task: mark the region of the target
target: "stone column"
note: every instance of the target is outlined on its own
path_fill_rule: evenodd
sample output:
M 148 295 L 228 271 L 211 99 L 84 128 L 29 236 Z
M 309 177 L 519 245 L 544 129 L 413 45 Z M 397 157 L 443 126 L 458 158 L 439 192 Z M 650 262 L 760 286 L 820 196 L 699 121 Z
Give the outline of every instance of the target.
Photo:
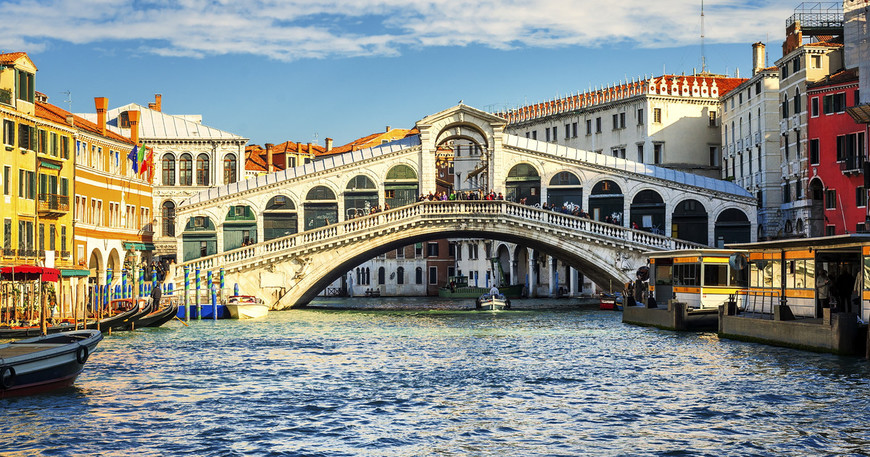
M 557 265 L 557 258 L 550 256 L 547 263 L 548 267 L 549 297 L 556 297 L 558 290 L 558 282 L 556 277 Z
M 536 286 L 537 280 L 534 267 L 535 266 L 534 251 L 533 249 L 528 248 L 528 257 L 529 261 L 528 268 L 529 273 L 528 274 L 528 297 L 532 298 L 536 297 Z
M 569 276 L 570 284 L 569 288 L 570 294 L 573 297 L 577 295 L 578 272 L 575 268 L 571 267 L 569 271 L 570 271 Z

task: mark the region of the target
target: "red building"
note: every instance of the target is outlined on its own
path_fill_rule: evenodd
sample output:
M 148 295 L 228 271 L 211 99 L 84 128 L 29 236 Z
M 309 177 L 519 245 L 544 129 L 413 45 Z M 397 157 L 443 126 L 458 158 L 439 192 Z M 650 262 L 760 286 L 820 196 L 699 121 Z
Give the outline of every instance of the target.
M 867 216 L 867 191 L 863 166 L 867 158 L 867 125 L 856 123 L 845 109 L 859 104 L 858 77 L 855 69 L 838 72 L 822 80 L 808 85 L 807 91 L 809 118 L 807 125 L 810 193 L 816 207 L 814 213 L 824 215 L 822 219 L 810 222 L 821 225 L 825 235 L 836 235 L 866 231 L 865 221 Z

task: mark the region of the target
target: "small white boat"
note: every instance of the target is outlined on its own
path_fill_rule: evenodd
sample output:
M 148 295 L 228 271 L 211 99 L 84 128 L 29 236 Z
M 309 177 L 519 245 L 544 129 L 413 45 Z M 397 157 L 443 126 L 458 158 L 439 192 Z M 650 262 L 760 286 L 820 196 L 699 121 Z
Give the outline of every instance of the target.
M 484 294 L 479 297 L 476 302 L 476 309 L 481 310 L 488 310 L 492 311 L 497 310 L 503 310 L 510 309 L 510 300 L 506 298 L 503 294 Z
M 236 296 L 230 296 L 227 300 L 225 307 L 229 312 L 232 319 L 250 319 L 263 317 L 269 312 L 269 307 L 260 298 L 246 295 L 238 295 Z
M 81 372 L 86 361 L 103 337 L 99 330 L 78 330 L 27 339 L 0 345 L 0 398 L 36 394 L 70 386 Z

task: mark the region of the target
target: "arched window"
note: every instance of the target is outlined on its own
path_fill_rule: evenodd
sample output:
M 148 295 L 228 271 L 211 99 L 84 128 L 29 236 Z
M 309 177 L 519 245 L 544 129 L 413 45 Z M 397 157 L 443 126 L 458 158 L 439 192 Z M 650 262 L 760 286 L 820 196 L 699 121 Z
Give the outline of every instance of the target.
M 203 153 L 198 155 L 196 162 L 196 181 L 197 185 L 204 186 L 209 186 L 209 159 L 208 155 Z
M 228 184 L 233 183 L 237 181 L 237 160 L 235 154 L 227 154 L 224 159 L 224 184 Z
M 173 154 L 168 153 L 164 155 L 162 161 L 162 182 L 164 186 L 175 186 L 175 158 Z
M 423 270 L 421 267 L 417 267 L 415 271 L 415 283 L 418 285 L 423 284 Z
M 385 284 L 385 268 L 383 267 L 379 267 L 378 272 L 378 284 L 381 285 Z
M 179 185 L 190 186 L 193 184 L 192 179 L 192 158 L 190 154 L 186 153 L 181 156 L 179 163 Z
M 397 270 L 397 284 L 404 284 L 404 268 L 402 267 L 398 267 Z
M 171 201 L 167 201 L 162 204 L 161 210 L 162 222 L 162 235 L 168 237 L 175 237 L 175 204 Z

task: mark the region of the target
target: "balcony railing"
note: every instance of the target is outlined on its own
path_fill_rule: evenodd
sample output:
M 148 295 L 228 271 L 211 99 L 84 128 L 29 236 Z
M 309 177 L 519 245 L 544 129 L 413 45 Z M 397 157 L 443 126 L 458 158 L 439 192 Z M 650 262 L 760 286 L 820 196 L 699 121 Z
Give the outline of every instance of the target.
M 69 258 L 71 253 L 69 252 L 71 251 L 61 250 L 63 251 L 59 251 L 60 255 L 60 258 L 65 259 Z
M 863 172 L 863 162 L 862 158 L 857 156 L 847 157 L 843 161 L 839 162 L 841 170 L 844 174 L 855 174 Z
M 4 248 L 3 251 L 3 255 L 6 256 L 11 257 L 16 255 L 16 250 L 14 249 L 8 248 Z
M 51 194 L 45 193 L 40 193 L 38 200 L 38 211 L 43 212 L 64 213 L 69 212 L 69 197 L 64 195 Z
M 37 252 L 36 250 L 28 249 L 19 249 L 19 256 L 22 257 L 37 257 Z

